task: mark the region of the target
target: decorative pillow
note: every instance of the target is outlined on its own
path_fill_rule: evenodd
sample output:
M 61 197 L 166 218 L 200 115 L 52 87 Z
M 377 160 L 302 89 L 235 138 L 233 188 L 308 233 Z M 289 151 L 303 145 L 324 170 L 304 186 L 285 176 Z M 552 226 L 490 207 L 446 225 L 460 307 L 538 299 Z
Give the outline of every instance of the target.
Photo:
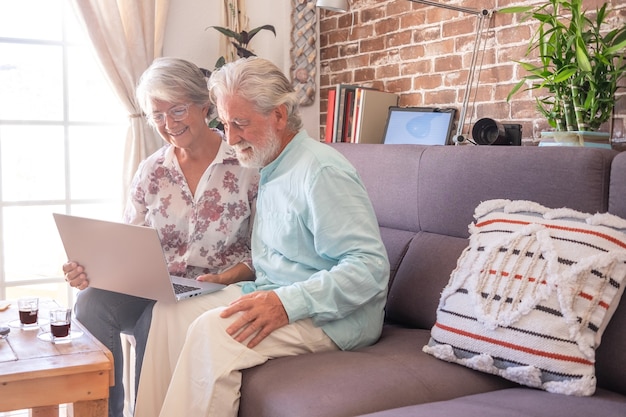
M 585 396 L 595 393 L 595 350 L 624 290 L 626 270 L 626 220 L 609 214 L 592 215 L 568 209 L 549 209 L 536 203 L 525 201 L 492 200 L 480 204 L 475 211 L 475 222 L 470 225 L 470 243 L 460 257 L 447 285 L 443 290 L 437 312 L 437 321 L 431 331 L 431 339 L 423 351 L 441 359 L 460 364 L 476 370 L 494 374 L 518 383 L 556 393 Z

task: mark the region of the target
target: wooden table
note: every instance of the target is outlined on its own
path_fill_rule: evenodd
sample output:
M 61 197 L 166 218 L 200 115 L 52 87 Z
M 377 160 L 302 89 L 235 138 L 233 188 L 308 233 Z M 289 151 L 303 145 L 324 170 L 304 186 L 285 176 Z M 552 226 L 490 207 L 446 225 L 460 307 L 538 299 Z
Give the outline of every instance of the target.
M 83 331 L 83 335 L 66 344 L 55 344 L 38 339 L 37 334 L 49 331 L 49 324 L 42 325 L 38 330 L 23 330 L 19 328 L 12 328 L 8 338 L 0 340 L 0 412 L 24 409 L 32 409 L 32 415 L 40 417 L 58 415 L 58 404 L 68 404 L 68 416 L 85 417 L 107 417 L 109 389 L 114 383 L 112 353 L 77 322 L 73 320 L 71 329 Z M 0 324 L 5 325 L 18 318 L 16 302 L 12 302 L 11 307 L 0 314 Z M 53 301 L 40 300 L 39 318 L 47 319 L 49 310 L 57 304 Z

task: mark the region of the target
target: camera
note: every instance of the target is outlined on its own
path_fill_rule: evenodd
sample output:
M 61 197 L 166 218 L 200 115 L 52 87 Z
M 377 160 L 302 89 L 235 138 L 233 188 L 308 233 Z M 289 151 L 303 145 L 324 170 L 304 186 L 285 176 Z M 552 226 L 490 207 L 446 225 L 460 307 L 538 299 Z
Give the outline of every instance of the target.
M 495 120 L 488 118 L 478 119 L 472 130 L 472 135 L 474 142 L 478 145 L 500 145 L 519 146 L 521 145 L 522 127 L 520 124 L 503 124 Z

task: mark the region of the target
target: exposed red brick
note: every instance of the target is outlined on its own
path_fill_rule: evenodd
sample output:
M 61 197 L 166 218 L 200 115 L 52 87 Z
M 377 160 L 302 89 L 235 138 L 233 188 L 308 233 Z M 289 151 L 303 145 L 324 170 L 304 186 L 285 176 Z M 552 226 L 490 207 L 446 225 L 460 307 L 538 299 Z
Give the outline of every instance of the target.
M 410 93 L 412 94 L 408 94 L 401 96 L 400 103 L 398 103 L 402 106 L 407 107 L 420 107 L 424 106 L 423 95 L 420 93 Z
M 442 72 L 453 71 L 456 69 L 461 67 L 462 60 L 459 55 L 449 55 L 445 56 L 439 57 L 434 60 L 435 62 L 434 71 L 440 73 Z
M 424 102 L 429 106 L 438 107 L 442 107 L 454 102 L 457 95 L 457 90 L 441 90 L 431 91 L 433 90 L 424 92 Z
M 411 62 L 403 62 L 400 66 L 400 74 L 402 77 L 407 76 L 413 76 L 417 74 L 426 74 L 432 72 L 432 60 L 428 60 L 424 59 Z
M 408 45 L 410 46 L 402 47 L 399 51 L 400 55 L 400 59 L 405 60 L 412 60 L 422 58 L 425 56 L 425 50 L 423 45 Z
M 406 1 L 394 1 L 396 2 L 391 2 L 387 4 L 386 9 L 386 16 L 403 15 L 412 10 L 410 2 Z
M 409 78 L 401 78 L 397 79 L 393 79 L 385 82 L 385 91 L 393 92 L 394 93 L 401 94 L 407 91 L 411 91 L 412 87 L 412 80 Z
M 366 82 L 375 78 L 376 70 L 373 68 L 362 68 L 354 71 L 354 82 L 357 83 L 362 83 Z
M 413 77 L 413 89 L 418 90 L 437 90 L 443 86 L 443 79 L 442 75 L 436 73 L 427 74 L 417 75 Z
M 367 39 L 361 40 L 360 47 L 360 53 L 372 53 L 386 50 L 385 44 L 386 45 L 384 37 L 373 37 Z
M 413 30 L 417 26 L 425 24 L 426 20 L 426 15 L 422 12 L 412 12 L 405 15 L 401 16 L 400 21 L 400 29 L 406 29 Z
M 362 22 L 366 22 L 373 21 L 386 17 L 386 9 L 383 7 L 376 7 L 372 8 L 368 8 L 360 9 L 359 14 L 360 12 L 360 17 Z
M 496 32 L 496 37 L 498 44 L 504 45 L 511 44 L 513 45 L 522 43 L 526 47 L 531 36 L 531 28 L 527 25 L 515 25 L 517 26 L 501 29 Z
M 399 77 L 400 69 L 398 64 L 393 64 L 391 65 L 381 66 L 375 67 L 375 77 L 378 79 L 395 77 Z
M 406 30 L 402 32 L 390 34 L 386 39 L 387 43 L 387 48 L 391 48 L 404 45 L 410 44 L 412 38 L 412 34 Z
M 352 57 L 359 52 L 359 46 L 357 42 L 352 42 L 354 43 L 348 43 L 340 46 L 339 49 L 339 57 Z
M 397 19 L 393 18 L 385 19 L 379 21 L 374 24 L 375 30 L 375 34 L 378 36 L 382 36 L 397 31 L 399 27 L 399 23 Z
M 352 57 L 346 61 L 348 65 L 348 68 L 353 69 L 361 68 L 370 66 L 369 62 L 370 60 L 368 55 L 358 55 Z
M 446 37 L 450 37 L 455 36 L 466 34 L 475 34 L 476 30 L 476 17 L 472 16 L 467 18 L 458 19 L 442 23 L 442 36 Z

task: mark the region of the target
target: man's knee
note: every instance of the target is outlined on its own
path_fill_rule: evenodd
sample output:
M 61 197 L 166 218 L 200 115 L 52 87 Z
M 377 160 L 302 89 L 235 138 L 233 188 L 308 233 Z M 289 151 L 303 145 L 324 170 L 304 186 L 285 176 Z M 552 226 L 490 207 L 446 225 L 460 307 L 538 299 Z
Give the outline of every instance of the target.
M 209 329 L 216 331 L 221 328 L 225 328 L 227 322 L 231 322 L 229 319 L 225 319 L 220 316 L 221 312 L 226 308 L 224 307 L 219 307 L 207 311 L 202 314 L 193 321 L 189 327 L 188 332 L 189 333 L 198 331 L 203 332 Z

